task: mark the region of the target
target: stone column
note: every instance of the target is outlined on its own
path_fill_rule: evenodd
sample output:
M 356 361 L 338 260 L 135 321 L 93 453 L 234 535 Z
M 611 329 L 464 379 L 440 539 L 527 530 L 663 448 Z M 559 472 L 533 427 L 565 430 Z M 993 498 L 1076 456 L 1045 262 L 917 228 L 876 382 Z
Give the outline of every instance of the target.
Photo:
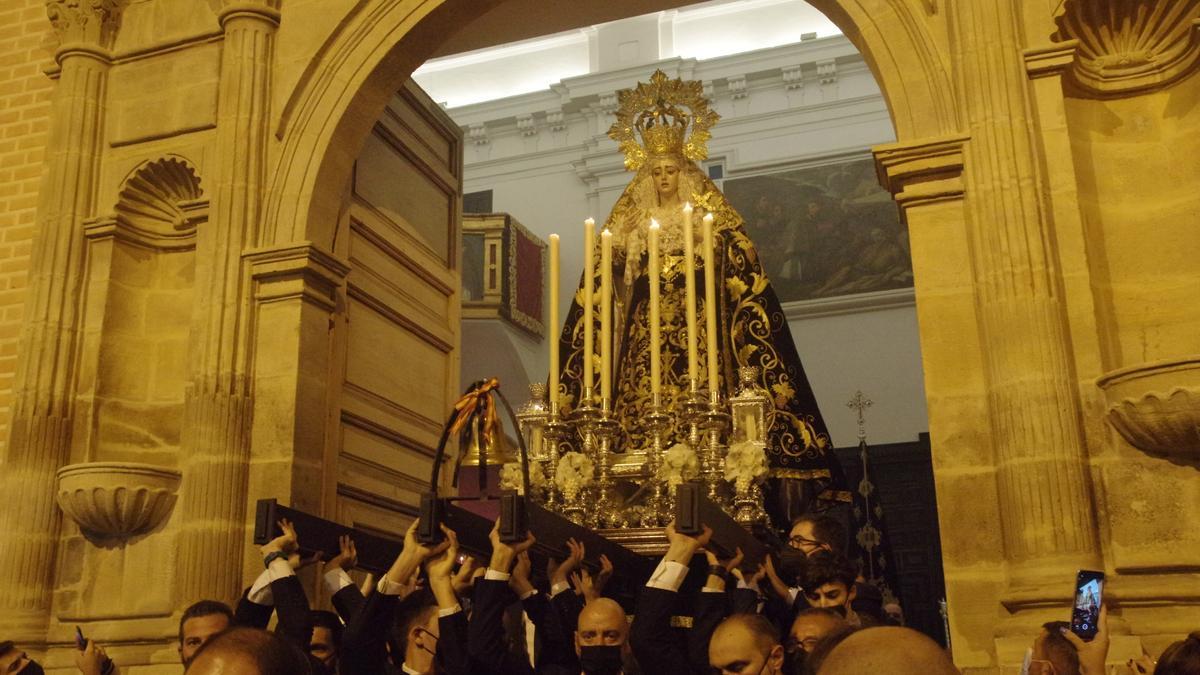
M 191 349 L 191 377 L 185 396 L 185 415 L 182 432 L 183 468 L 179 600 L 181 607 L 203 598 L 232 600 L 239 589 L 246 518 L 245 505 L 253 402 L 249 375 L 251 327 L 248 293 L 249 285 L 242 259 L 243 250 L 257 241 L 264 185 L 274 35 L 280 18 L 275 0 L 225 1 L 219 17 L 224 33 L 218 100 L 218 115 L 210 222 L 198 234 L 195 307 Z
M 120 0 L 97 0 L 81 3 L 55 0 L 47 3 L 47 14 L 62 42 L 55 55 L 61 70 L 53 97 L 45 171 L 39 193 L 38 228 L 33 247 L 15 383 L 15 400 L 9 440 L 3 463 L 8 491 L 0 517 L 0 635 L 23 642 L 39 641 L 49 618 L 56 545 L 59 537 L 60 516 L 54 500 L 56 470 L 67 461 L 72 411 L 73 366 L 77 332 L 83 242 L 81 222 L 93 213 L 96 180 L 102 148 L 104 107 L 111 48 L 119 22 Z
M 958 96 L 970 139 L 965 148 L 965 178 L 975 290 L 985 348 L 985 366 L 1009 588 L 1004 603 L 1011 609 L 1063 601 L 1063 587 L 1076 567 L 1098 565 L 1097 536 L 1077 392 L 1073 380 L 1060 272 L 1050 215 L 1044 205 L 1025 68 L 1021 54 L 1019 4 L 1004 0 L 980 0 L 947 5 Z

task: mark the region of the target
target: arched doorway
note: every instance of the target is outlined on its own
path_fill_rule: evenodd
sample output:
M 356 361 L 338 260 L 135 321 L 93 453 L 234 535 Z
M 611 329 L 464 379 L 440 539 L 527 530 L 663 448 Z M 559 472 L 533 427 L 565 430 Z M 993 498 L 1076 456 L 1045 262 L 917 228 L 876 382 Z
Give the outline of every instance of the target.
M 1098 551 L 1077 401 L 1071 391 L 1068 349 L 1054 275 L 1043 274 L 1057 265 L 1034 194 L 1013 193 L 1012 188 L 1039 182 L 1024 83 L 1018 10 L 1008 5 L 943 7 L 933 0 L 817 0 L 811 3 L 836 23 L 864 54 L 888 102 L 898 142 L 875 150 L 880 176 L 899 201 L 910 228 L 939 505 L 942 513 L 946 576 L 956 660 L 965 667 L 990 667 L 1013 659 L 1005 650 L 1024 642 L 1031 619 L 1019 612 L 1058 604 L 1063 569 L 1097 565 Z M 274 133 L 281 143 L 264 210 L 263 247 L 307 240 L 322 248 L 331 241 L 342 187 L 359 150 L 388 98 L 456 29 L 493 11 L 524 6 L 519 2 L 428 1 L 404 3 L 369 2 L 358 5 L 316 53 L 287 99 Z M 1019 341 L 1005 335 L 1003 326 L 1031 326 Z M 672 3 L 638 3 L 638 11 L 653 11 Z M 978 31 L 952 40 L 948 28 Z M 569 19 L 575 10 L 558 6 L 551 11 Z M 964 165 L 973 165 L 976 174 L 964 178 Z M 999 617 L 1018 616 L 1010 627 Z M 1029 525 L 1052 517 L 1044 528 Z M 1014 248 L 1013 237 L 1027 238 Z

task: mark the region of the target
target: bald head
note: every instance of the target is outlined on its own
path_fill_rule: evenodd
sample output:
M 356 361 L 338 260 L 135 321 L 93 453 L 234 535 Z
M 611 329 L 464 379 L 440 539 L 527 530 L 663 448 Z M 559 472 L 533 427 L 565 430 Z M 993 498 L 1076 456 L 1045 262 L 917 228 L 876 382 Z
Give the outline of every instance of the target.
M 588 602 L 579 614 L 576 635 L 576 647 L 606 645 L 622 646 L 626 644 L 629 630 L 625 612 L 619 604 L 611 599 L 601 597 Z
M 878 627 L 858 631 L 849 636 L 830 652 L 818 671 L 819 675 L 857 675 L 868 672 L 885 672 L 891 675 L 960 675 L 949 656 L 943 648 L 925 635 L 911 629 L 898 627 Z
M 212 638 L 199 651 L 186 670 L 187 675 L 303 675 L 311 671 L 306 655 L 277 635 L 258 629 L 241 627 L 228 630 Z
M 772 624 L 763 616 L 754 614 L 734 614 L 724 620 L 715 630 L 709 643 L 709 660 L 712 667 L 723 674 L 758 673 L 777 673 L 782 668 L 783 652 L 778 633 Z

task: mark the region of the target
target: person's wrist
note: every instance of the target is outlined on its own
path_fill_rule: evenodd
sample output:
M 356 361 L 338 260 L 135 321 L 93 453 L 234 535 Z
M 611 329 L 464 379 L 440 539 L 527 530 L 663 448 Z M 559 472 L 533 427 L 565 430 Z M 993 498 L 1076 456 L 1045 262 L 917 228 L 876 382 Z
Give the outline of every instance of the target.
M 511 550 L 497 550 L 493 552 L 488 568 L 506 574 L 510 573 L 514 563 L 515 557 Z

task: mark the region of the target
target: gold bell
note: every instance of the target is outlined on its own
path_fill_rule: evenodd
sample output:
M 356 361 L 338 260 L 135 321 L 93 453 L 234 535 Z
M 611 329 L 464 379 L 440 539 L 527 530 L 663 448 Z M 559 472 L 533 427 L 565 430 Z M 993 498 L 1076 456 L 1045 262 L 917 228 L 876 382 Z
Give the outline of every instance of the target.
M 473 428 L 466 448 L 461 449 L 466 452 L 460 466 L 479 466 L 480 446 L 483 442 L 488 465 L 498 467 L 506 463 L 517 461 L 517 454 L 514 450 L 514 444 L 503 431 L 502 427 L 498 423 L 497 428 L 490 441 L 483 441 L 477 427 Z

